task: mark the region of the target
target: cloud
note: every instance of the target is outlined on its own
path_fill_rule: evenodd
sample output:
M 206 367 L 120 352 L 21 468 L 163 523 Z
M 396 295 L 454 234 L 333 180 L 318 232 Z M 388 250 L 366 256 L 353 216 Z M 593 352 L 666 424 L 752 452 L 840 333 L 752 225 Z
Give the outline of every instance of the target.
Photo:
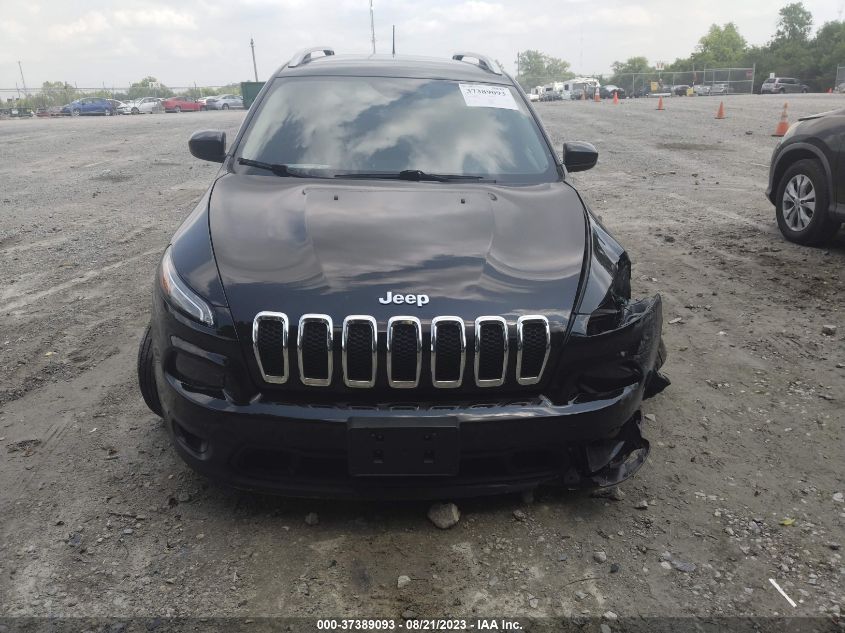
M 103 13 L 96 11 L 92 11 L 74 21 L 63 24 L 54 24 L 48 28 L 48 33 L 53 40 L 64 41 L 81 36 L 92 36 L 107 31 L 110 27 L 109 21 Z
M 613 8 L 602 8 L 588 15 L 586 19 L 592 22 L 599 22 L 609 25 L 627 25 L 633 27 L 654 26 L 658 21 L 658 14 L 636 5 L 628 5 L 628 6 Z
M 114 11 L 114 18 L 117 25 L 133 28 L 143 28 L 154 27 L 158 29 L 177 30 L 197 30 L 197 26 L 194 16 L 189 13 L 168 8 L 143 8 L 145 9 L 120 10 Z

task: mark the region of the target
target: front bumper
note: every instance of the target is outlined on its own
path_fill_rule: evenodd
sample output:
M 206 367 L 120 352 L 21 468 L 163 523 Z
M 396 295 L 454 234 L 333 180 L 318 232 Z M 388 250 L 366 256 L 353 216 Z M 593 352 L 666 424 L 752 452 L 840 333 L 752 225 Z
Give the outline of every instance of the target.
M 658 353 L 662 315 L 659 297 L 645 302 L 617 330 L 590 337 L 573 335 L 559 371 L 568 371 L 573 362 L 592 367 L 592 384 L 596 384 L 601 358 L 624 357 L 626 364 L 638 364 L 639 370 L 627 375 L 625 385 L 609 371 L 605 392 L 582 393 L 558 404 L 542 394 L 516 402 L 444 402 L 348 404 L 326 402 L 292 403 L 258 393 L 247 400 L 191 385 L 184 377 L 195 366 L 218 367 L 222 374 L 239 366 L 237 362 L 188 342 L 191 327 L 160 304 L 153 322 L 157 385 L 167 427 L 178 453 L 195 471 L 238 488 L 307 497 L 403 498 L 449 498 L 514 492 L 550 482 L 573 488 L 616 485 L 637 471 L 648 455 L 648 442 L 640 435 L 642 397 L 656 377 L 662 358 Z M 394 427 L 427 429 L 447 422 L 453 426 L 457 466 L 454 473 L 442 475 L 421 474 L 412 463 L 407 474 L 373 475 L 350 474 L 352 461 L 360 462 L 361 454 L 351 452 L 350 429 L 362 421 Z M 592 360 L 583 357 L 591 344 Z

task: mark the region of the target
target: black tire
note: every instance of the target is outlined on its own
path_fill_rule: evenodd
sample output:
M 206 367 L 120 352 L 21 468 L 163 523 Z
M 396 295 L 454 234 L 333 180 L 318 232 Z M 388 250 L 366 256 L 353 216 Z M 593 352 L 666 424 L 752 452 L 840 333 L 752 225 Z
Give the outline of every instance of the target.
M 222 109 L 224 110 L 228 110 L 229 108 L 228 104 L 223 104 Z
M 180 106 L 176 106 L 174 109 L 174 112 L 178 114 L 179 113 L 182 111 Z
M 808 89 L 807 88 L 803 88 L 801 91 L 803 95 L 804 94 L 808 93 Z
M 72 109 L 71 114 L 73 117 L 77 117 L 81 115 L 81 111 L 78 109 Z
M 829 215 L 828 210 L 830 201 L 829 194 L 829 182 L 821 163 L 814 159 L 801 159 L 791 166 L 785 171 L 778 184 L 775 200 L 777 222 L 780 230 L 786 239 L 793 242 L 806 245 L 815 245 L 820 244 L 832 238 L 835 234 L 840 223 Z M 788 184 L 797 176 L 803 176 L 810 180 L 814 193 L 814 208 L 808 222 L 801 229 L 790 225 L 792 216 L 784 211 L 785 197 Z
M 140 113 L 139 109 L 135 107 L 133 107 L 131 111 L 132 116 L 133 115 L 136 115 Z
M 162 407 L 157 390 L 156 383 L 154 365 L 154 358 L 150 326 L 148 325 L 145 330 L 139 348 L 137 359 L 137 371 L 139 387 L 143 398 L 146 404 L 151 411 L 162 418 Z

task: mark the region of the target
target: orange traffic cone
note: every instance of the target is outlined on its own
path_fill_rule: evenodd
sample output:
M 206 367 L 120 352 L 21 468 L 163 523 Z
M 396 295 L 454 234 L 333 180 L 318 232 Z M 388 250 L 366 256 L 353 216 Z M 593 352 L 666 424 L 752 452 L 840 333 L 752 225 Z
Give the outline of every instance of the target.
M 784 105 L 780 120 L 777 126 L 775 131 L 772 136 L 777 137 L 783 137 L 789 129 L 788 116 L 787 114 L 788 104 L 784 102 Z
M 600 95 L 600 91 L 598 87 L 596 87 L 594 91 L 594 102 L 599 103 L 601 100 Z
M 619 104 L 618 92 L 614 92 L 613 100 L 613 104 Z
M 718 109 L 717 113 L 715 117 L 717 119 L 723 119 L 725 118 L 725 114 L 724 103 L 720 101 L 720 105 Z
M 657 109 L 658 111 L 662 111 L 665 109 L 663 103 L 663 99 L 662 95 L 659 99 Z

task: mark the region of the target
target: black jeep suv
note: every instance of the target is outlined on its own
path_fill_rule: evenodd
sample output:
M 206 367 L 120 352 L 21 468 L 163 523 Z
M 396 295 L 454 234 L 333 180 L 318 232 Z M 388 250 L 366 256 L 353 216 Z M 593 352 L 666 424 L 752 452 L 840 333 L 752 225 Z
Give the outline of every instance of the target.
M 151 324 L 141 344 L 138 367 L 141 390 L 149 407 L 164 418 L 178 453 L 196 470 L 239 487 L 302 496 L 414 497 L 473 495 L 524 489 L 552 481 L 571 487 L 612 485 L 631 475 L 647 457 L 648 444 L 640 434 L 642 398 L 663 389 L 660 297 L 631 302 L 629 256 L 594 217 L 570 182 L 568 172 L 589 169 L 598 161 L 595 149 L 587 143 L 566 143 L 561 163 L 522 89 L 483 54 L 457 54 L 450 60 L 336 55 L 328 48 L 299 52 L 266 83 L 229 147 L 223 132 L 199 131 L 188 142 L 194 157 L 223 163 L 211 186 L 165 250 L 155 284 Z

